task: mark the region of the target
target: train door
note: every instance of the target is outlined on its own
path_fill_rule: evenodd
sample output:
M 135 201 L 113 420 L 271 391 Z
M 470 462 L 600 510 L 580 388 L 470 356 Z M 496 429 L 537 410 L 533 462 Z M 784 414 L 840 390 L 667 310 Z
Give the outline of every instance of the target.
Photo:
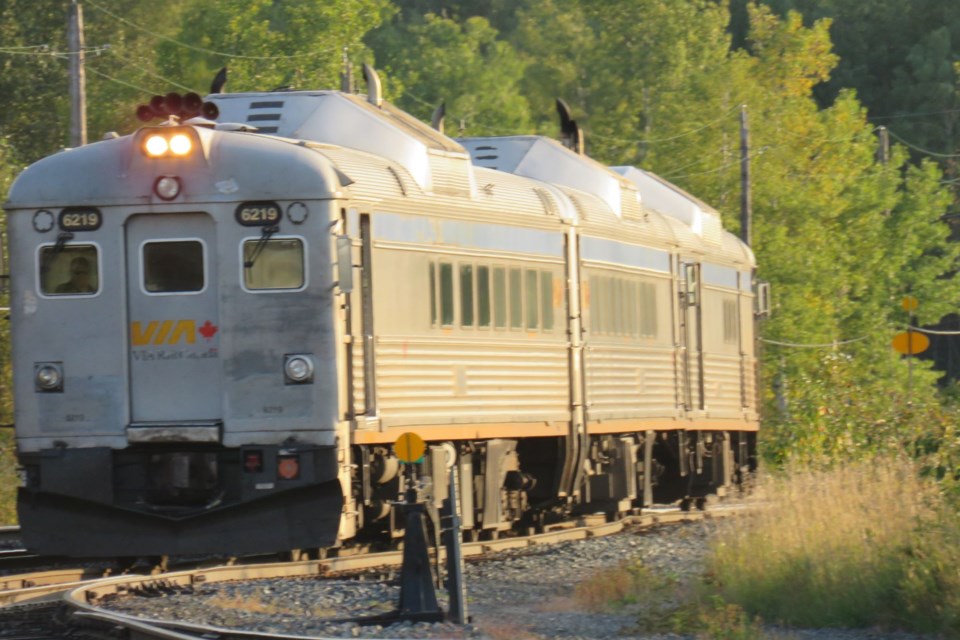
M 689 412 L 700 412 L 705 410 L 704 393 L 700 275 L 700 263 L 680 262 L 680 307 L 681 329 L 680 333 L 683 373 L 682 380 L 685 409 Z
M 135 215 L 126 223 L 127 283 L 129 334 L 129 376 L 132 423 L 219 421 L 222 417 L 217 274 L 215 224 L 207 214 L 194 213 L 166 215 Z

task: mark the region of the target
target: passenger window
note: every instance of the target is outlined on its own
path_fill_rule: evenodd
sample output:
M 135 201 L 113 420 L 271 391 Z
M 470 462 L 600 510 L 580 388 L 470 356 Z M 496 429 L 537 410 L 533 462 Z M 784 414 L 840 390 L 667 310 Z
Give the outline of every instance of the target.
M 553 290 L 552 273 L 544 270 L 541 274 L 541 310 L 543 329 L 548 331 L 553 329 L 554 320 L 553 313 Z
M 287 289 L 299 289 L 305 284 L 304 247 L 300 239 L 270 239 L 263 245 L 261 240 L 250 239 L 245 241 L 243 247 L 244 273 L 244 284 L 247 289 L 254 290 Z M 252 266 L 245 266 L 252 262 Z
M 204 271 L 203 244 L 198 241 L 191 240 L 187 241 L 166 241 L 150 242 L 143 245 L 143 287 L 149 293 L 185 293 L 201 291 L 205 287 Z
M 658 332 L 656 302 L 657 298 L 656 293 L 656 285 L 648 282 L 641 282 L 639 291 L 640 317 L 640 335 L 643 337 L 656 337 Z
M 436 292 L 436 267 L 434 263 L 430 261 L 429 266 L 429 279 L 430 301 L 430 308 L 431 326 L 435 326 L 437 321 Z
M 737 344 L 739 339 L 739 330 L 738 321 L 737 304 L 735 300 L 723 300 L 723 335 L 724 343 L 731 344 Z
M 537 328 L 539 323 L 538 318 L 538 289 L 537 284 L 538 276 L 538 272 L 534 270 L 526 270 L 525 274 L 526 278 L 525 286 L 526 292 L 525 300 L 527 317 L 526 327 L 529 331 Z
M 440 292 L 441 314 L 441 324 L 447 326 L 452 325 L 454 320 L 453 270 L 452 264 L 446 263 L 440 263 Z
M 461 326 L 466 327 L 472 327 L 474 323 L 473 275 L 473 265 L 460 265 L 460 287 L 461 309 Z
M 494 267 L 494 279 L 493 283 L 494 287 L 494 319 L 496 328 L 506 328 L 507 310 L 506 279 L 506 273 L 504 268 L 500 267 Z
M 57 296 L 64 295 L 93 295 L 99 291 L 98 250 L 95 245 L 67 245 L 58 250 L 53 246 L 41 248 L 39 274 L 40 290 L 45 295 Z
M 522 328 L 523 322 L 522 273 L 520 268 L 511 268 L 509 273 L 510 289 L 510 324 L 511 328 L 516 329 Z
M 490 309 L 489 272 L 489 267 L 483 266 L 477 266 L 477 305 L 478 327 L 489 327 L 491 318 Z

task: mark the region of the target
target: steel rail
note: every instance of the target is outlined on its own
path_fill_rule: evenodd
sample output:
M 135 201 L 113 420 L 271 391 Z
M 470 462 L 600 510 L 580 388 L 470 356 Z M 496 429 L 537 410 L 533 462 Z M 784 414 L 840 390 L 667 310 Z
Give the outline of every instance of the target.
M 138 638 L 161 640 L 180 640 L 201 638 L 267 639 L 272 640 L 302 638 L 306 636 L 282 635 L 220 628 L 166 620 L 149 620 L 100 608 L 98 604 L 106 597 L 134 593 L 138 590 L 171 591 L 191 588 L 197 585 L 231 581 L 303 577 L 331 576 L 376 568 L 398 566 L 402 563 L 402 551 L 387 552 L 291 562 L 224 566 L 147 576 L 122 576 L 91 581 L 64 591 L 63 599 L 79 618 L 93 620 L 128 629 Z M 478 558 L 491 552 L 518 549 L 605 536 L 621 532 L 628 527 L 646 528 L 660 524 L 674 524 L 727 517 L 741 512 L 744 508 L 728 506 L 706 512 L 687 512 L 668 510 L 628 517 L 614 522 L 565 528 L 527 536 L 465 543 L 462 548 L 464 558 Z M 593 518 L 586 518 L 576 524 L 581 525 Z M 446 555 L 441 548 L 441 560 Z

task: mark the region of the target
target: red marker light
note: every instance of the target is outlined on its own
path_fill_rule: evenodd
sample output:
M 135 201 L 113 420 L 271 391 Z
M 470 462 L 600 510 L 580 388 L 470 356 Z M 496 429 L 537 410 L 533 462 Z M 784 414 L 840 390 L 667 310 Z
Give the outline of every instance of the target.
M 246 472 L 251 473 L 260 473 L 263 469 L 263 458 L 262 451 L 256 450 L 254 451 L 248 451 L 244 453 L 244 458 L 243 465 Z
M 281 478 L 287 480 L 294 480 L 299 478 L 300 472 L 300 468 L 298 458 L 297 456 L 282 456 L 278 458 L 277 474 Z

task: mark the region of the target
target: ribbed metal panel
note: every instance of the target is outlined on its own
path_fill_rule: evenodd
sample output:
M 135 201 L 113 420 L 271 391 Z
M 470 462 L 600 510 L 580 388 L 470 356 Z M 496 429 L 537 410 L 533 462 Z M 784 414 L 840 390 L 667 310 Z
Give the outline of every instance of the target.
M 450 157 L 431 154 L 429 159 L 432 182 L 432 191 L 437 194 L 456 195 L 470 197 L 473 191 L 472 178 L 472 167 L 468 157 Z
M 706 405 L 709 417 L 729 417 L 734 418 L 742 416 L 741 357 L 710 354 L 704 354 Z
M 569 420 L 568 352 L 566 343 L 534 341 L 496 342 L 489 340 L 464 341 L 412 338 L 378 338 L 376 347 L 377 363 L 378 405 L 382 424 L 386 426 L 409 424 L 451 424 L 479 422 L 516 422 Z
M 585 353 L 588 418 L 591 421 L 643 417 L 675 417 L 677 413 L 675 383 L 674 349 L 667 347 L 634 347 L 619 345 L 602 345 L 592 344 Z
M 357 415 L 366 413 L 364 374 L 364 359 L 363 342 L 356 333 L 352 344 L 353 350 L 352 355 L 353 377 L 353 390 L 354 410 Z
M 405 191 L 409 194 L 419 192 L 419 187 L 405 169 L 399 166 L 394 166 L 391 172 L 389 161 L 379 157 L 347 149 L 323 146 L 313 148 L 333 162 L 336 167 L 354 182 L 348 187 L 352 195 L 382 198 L 398 198 L 403 195 L 397 176 L 403 181 Z

